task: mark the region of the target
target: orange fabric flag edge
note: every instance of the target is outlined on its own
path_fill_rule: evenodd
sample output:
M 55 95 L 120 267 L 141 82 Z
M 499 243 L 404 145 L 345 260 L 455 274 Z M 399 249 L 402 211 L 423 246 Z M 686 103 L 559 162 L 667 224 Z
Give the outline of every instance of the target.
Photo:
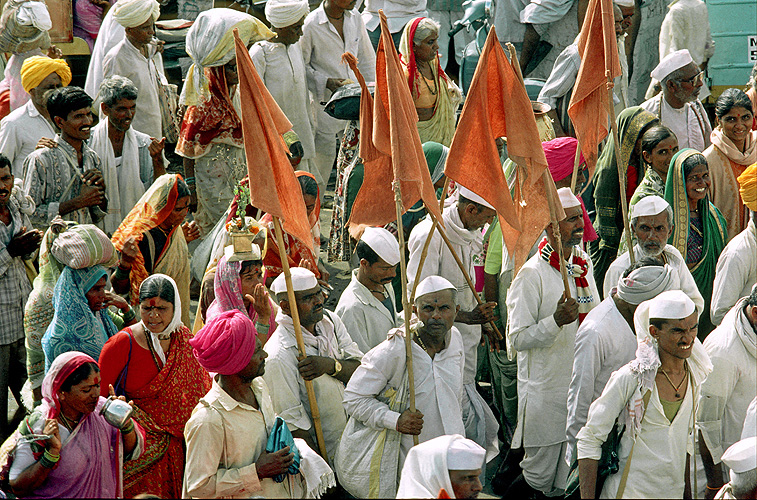
M 291 124 L 268 91 L 256 70 L 247 49 L 238 36 L 238 31 L 234 29 L 235 46 L 239 79 L 238 89 L 242 106 L 241 119 L 249 179 L 250 195 L 250 203 L 257 208 L 280 219 L 286 232 L 301 241 L 308 242 L 312 240 L 312 236 L 306 210 L 299 183 L 289 162 L 282 134 L 291 129 Z

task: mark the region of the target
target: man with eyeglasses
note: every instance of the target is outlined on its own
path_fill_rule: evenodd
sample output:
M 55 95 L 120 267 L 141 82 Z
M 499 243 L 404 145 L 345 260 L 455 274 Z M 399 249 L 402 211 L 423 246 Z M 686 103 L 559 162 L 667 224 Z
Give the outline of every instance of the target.
M 701 152 L 710 145 L 710 135 L 712 131 L 712 127 L 702 104 L 698 97 L 700 90 L 704 83 L 704 72 L 696 65 L 687 49 L 683 49 L 667 55 L 650 74 L 652 78 L 661 82 L 662 92 L 641 104 L 642 108 L 658 116 L 662 125 L 669 127 L 675 133 L 680 149 L 693 148 Z

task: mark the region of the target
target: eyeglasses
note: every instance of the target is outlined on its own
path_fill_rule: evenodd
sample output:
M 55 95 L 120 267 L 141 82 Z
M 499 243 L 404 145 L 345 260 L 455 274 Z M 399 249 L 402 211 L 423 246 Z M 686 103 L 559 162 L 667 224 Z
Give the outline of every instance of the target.
M 685 79 L 680 79 L 679 82 L 682 83 L 687 83 L 692 85 L 696 85 L 702 83 L 703 83 L 704 77 L 704 71 L 700 71 L 699 73 L 689 78 Z

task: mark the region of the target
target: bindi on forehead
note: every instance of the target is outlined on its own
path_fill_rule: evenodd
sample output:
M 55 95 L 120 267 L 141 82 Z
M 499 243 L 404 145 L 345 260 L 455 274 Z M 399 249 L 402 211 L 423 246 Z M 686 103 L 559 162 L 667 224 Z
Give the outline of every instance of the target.
M 157 306 L 157 302 L 155 298 L 153 298 L 149 299 L 149 303 L 148 301 L 150 307 L 155 307 Z

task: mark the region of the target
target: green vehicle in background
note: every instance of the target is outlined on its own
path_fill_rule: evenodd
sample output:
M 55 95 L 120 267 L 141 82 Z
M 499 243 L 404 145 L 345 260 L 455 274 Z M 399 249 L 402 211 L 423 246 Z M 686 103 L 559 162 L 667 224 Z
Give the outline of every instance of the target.
M 708 62 L 706 76 L 712 95 L 707 101 L 713 102 L 725 89 L 734 87 L 743 89 L 747 83 L 752 69 L 757 61 L 757 0 L 704 0 L 708 8 L 711 34 L 715 44 L 715 52 L 713 56 Z

